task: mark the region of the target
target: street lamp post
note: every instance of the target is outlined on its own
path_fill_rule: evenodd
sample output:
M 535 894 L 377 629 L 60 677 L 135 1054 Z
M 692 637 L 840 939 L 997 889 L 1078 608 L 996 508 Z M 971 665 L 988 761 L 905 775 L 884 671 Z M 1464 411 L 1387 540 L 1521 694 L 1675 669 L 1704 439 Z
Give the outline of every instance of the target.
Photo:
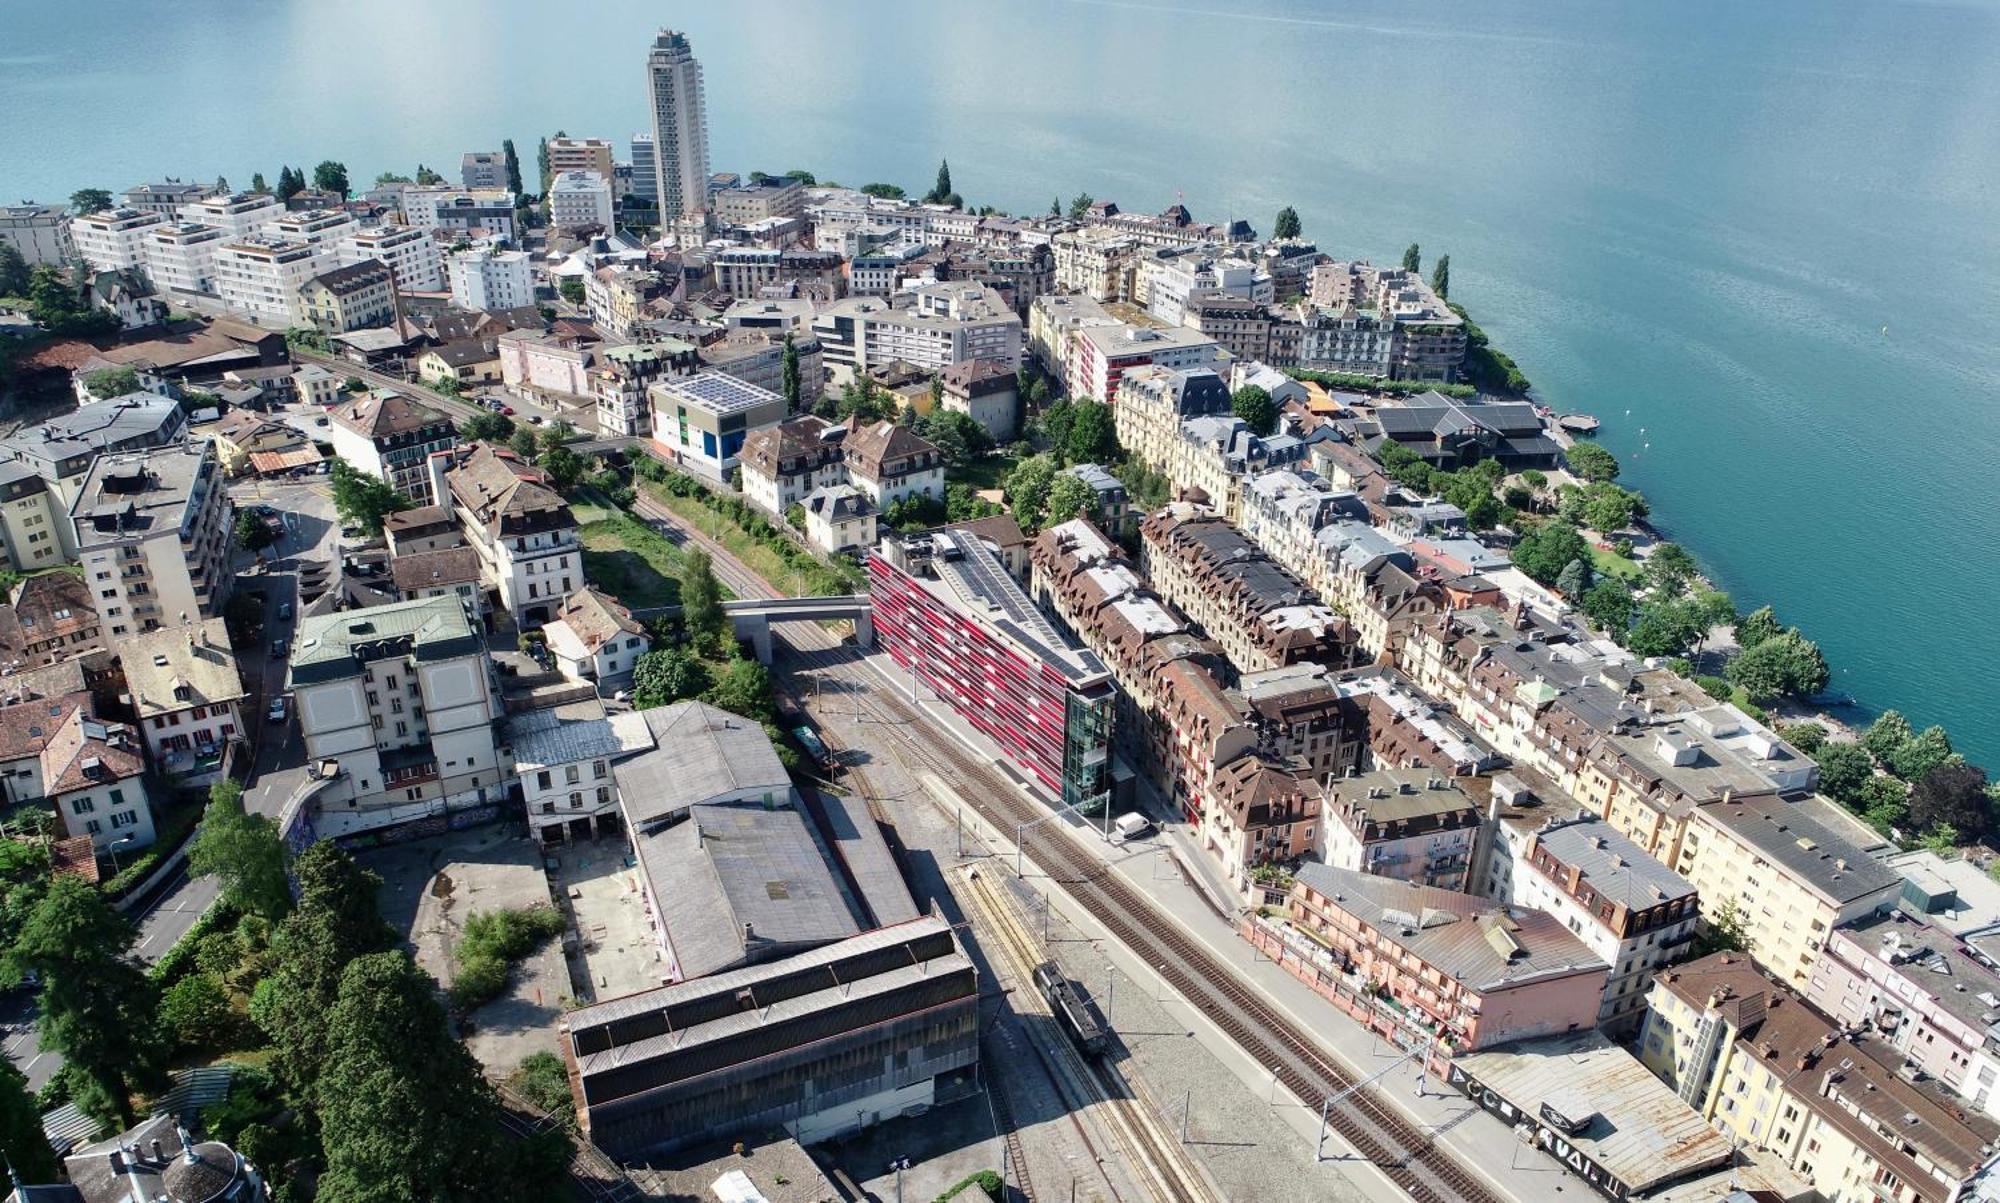
M 119 847 L 133 842 L 135 837 L 131 835 L 126 835 L 112 842 L 108 847 L 109 852 L 113 861 L 114 877 L 119 873 L 118 851 Z

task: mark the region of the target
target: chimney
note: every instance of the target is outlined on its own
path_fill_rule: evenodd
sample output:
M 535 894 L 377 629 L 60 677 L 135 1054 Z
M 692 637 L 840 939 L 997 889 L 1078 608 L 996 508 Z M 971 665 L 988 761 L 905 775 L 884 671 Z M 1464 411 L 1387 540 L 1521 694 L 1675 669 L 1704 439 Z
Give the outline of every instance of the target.
M 752 943 L 755 939 L 754 923 L 746 920 L 743 925 L 743 940 L 746 945 Z
M 150 1140 L 150 1149 L 154 1164 L 165 1164 L 162 1141 L 156 1137 Z

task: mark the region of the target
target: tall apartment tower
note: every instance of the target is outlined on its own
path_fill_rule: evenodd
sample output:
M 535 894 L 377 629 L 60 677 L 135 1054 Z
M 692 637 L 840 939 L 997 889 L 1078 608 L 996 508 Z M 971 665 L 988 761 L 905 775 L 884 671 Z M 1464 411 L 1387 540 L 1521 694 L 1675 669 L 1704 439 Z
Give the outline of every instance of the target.
M 668 29 L 659 31 L 647 60 L 653 116 L 656 192 L 663 227 L 685 213 L 706 208 L 709 167 L 704 93 L 701 68 L 685 35 Z

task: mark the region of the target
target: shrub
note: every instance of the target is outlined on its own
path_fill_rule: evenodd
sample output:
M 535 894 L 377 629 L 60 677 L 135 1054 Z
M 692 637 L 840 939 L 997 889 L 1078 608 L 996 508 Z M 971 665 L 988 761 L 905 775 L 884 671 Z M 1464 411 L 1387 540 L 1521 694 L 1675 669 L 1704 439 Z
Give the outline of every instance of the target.
M 468 918 L 456 951 L 458 966 L 449 994 L 455 1006 L 466 1012 L 500 996 L 506 990 L 511 962 L 526 956 L 544 940 L 562 932 L 567 924 L 560 912 L 545 904 L 524 909 L 475 912 Z
M 510 968 L 507 960 L 491 955 L 468 955 L 461 953 L 458 967 L 449 991 L 452 1003 L 462 1011 L 470 1011 L 499 997 L 506 989 Z
M 218 978 L 206 973 L 195 973 L 184 977 L 162 993 L 159 1004 L 159 1019 L 168 1034 L 181 1049 L 190 1050 L 214 1049 L 227 1040 L 234 1025 L 227 992 Z
M 511 1083 L 516 1092 L 542 1110 L 566 1120 L 574 1116 L 573 1098 L 566 1069 L 560 1057 L 546 1051 L 538 1051 L 524 1059 L 513 1076 Z

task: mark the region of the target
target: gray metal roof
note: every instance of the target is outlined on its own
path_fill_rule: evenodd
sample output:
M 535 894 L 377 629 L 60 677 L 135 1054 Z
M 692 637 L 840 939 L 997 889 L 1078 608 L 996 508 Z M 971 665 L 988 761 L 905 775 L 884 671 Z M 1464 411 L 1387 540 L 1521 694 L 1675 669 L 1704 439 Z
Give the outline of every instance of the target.
M 414 656 L 421 661 L 483 652 L 485 645 L 457 596 L 443 596 L 301 618 L 290 666 L 290 684 L 322 682 L 361 674 L 363 662 L 391 655 Z
M 1601 897 L 1636 911 L 1695 894 L 1695 889 L 1685 878 L 1666 867 L 1601 818 L 1580 815 L 1568 821 L 1550 825 L 1537 833 L 1537 840 L 1560 864 L 1579 869 Z
M 866 799 L 814 791 L 805 801 L 867 913 L 876 928 L 917 919 L 921 913 L 889 847 L 886 838 Z
M 520 712 L 506 719 L 504 731 L 505 741 L 511 748 L 517 765 L 523 769 L 614 757 L 627 749 L 604 714 L 603 706 L 593 700 L 575 708 L 568 706 Z M 581 709 L 595 713 L 568 713 L 573 709 Z
M 1703 803 L 1698 812 L 1779 866 L 1788 876 L 1841 906 L 1886 890 L 1899 891 L 1904 878 L 1894 869 L 1870 856 L 1817 813 L 1817 806 L 1831 806 L 1812 797 L 1791 802 L 1770 794 Z
M 698 804 L 734 795 L 768 793 L 778 799 L 789 797 L 790 779 L 760 724 L 698 701 L 688 701 L 640 712 L 653 735 L 656 748 L 615 766 L 622 806 L 633 830 Z

